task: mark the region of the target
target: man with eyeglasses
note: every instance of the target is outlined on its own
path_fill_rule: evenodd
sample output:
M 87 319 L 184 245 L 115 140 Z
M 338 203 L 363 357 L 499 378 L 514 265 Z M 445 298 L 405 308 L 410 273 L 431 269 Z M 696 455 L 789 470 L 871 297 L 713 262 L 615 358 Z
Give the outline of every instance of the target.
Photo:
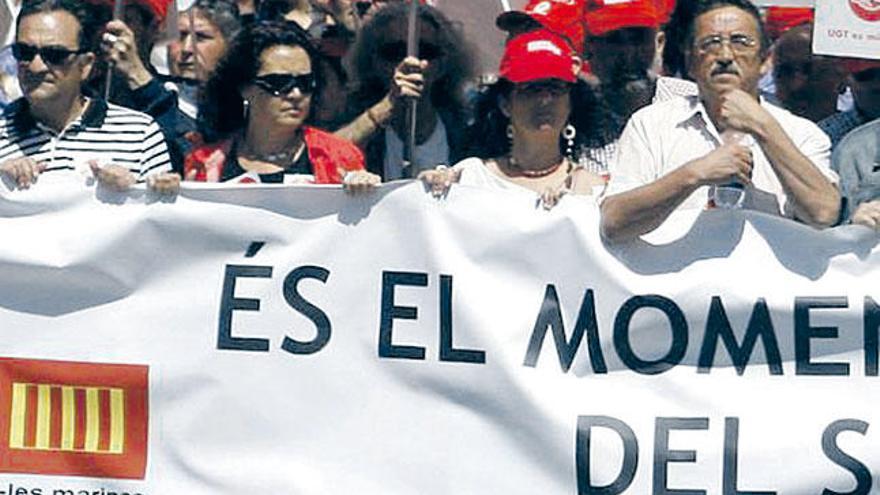
M 815 124 L 759 99 L 758 82 L 766 68 L 768 45 L 758 10 L 747 0 L 696 0 L 684 43 L 687 66 L 699 89 L 699 96 L 675 98 L 651 105 L 635 113 L 622 134 L 619 154 L 612 170 L 608 196 L 602 204 L 602 233 L 608 239 L 614 241 L 630 239 L 654 230 L 678 208 L 739 207 L 780 214 L 817 227 L 832 226 L 838 219 L 840 203 L 836 174 L 829 168 L 830 140 Z
M 166 173 L 171 167 L 164 138 L 153 119 L 145 115 L 95 99 L 86 98 L 81 91 L 95 60 L 89 41 L 93 32 L 87 6 L 79 0 L 34 0 L 24 4 L 16 23 L 16 41 L 13 45 L 13 53 L 18 62 L 18 78 L 24 97 L 12 103 L 0 116 L 0 175 L 14 186 L 27 189 L 42 172 L 56 176 L 88 166 L 101 184 L 123 191 L 138 181 L 145 181 L 152 188 L 160 192 L 174 192 L 179 184 L 179 176 Z
M 847 81 L 852 91 L 854 105 L 851 110 L 832 115 L 819 123 L 820 128 L 830 136 L 832 143 L 832 148 L 836 146 L 848 133 L 861 125 L 876 119 L 880 119 L 880 60 L 854 59 L 846 59 L 843 64 L 848 74 Z

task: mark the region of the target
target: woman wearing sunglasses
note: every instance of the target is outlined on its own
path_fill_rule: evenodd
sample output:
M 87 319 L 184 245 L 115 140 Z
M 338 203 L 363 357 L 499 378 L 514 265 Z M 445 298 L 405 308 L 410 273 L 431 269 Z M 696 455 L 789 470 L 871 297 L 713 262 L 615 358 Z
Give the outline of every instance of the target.
M 602 177 L 575 164 L 571 156 L 577 145 L 578 134 L 587 134 L 590 124 L 584 119 L 589 109 L 580 103 L 589 101 L 589 88 L 576 77 L 581 61 L 571 56 L 572 50 L 564 38 L 545 30 L 538 30 L 519 35 L 508 42 L 499 69 L 499 81 L 486 92 L 482 106 L 477 108 L 475 125 L 470 132 L 480 138 L 480 145 L 473 147 L 476 157 L 465 159 L 451 168 L 442 167 L 421 173 L 420 177 L 436 196 L 440 196 L 455 182 L 496 189 L 528 191 L 538 194 L 542 207 L 549 209 L 557 203 L 562 194 L 600 194 L 606 184 Z
M 354 87 L 349 99 L 349 123 L 336 134 L 357 143 L 367 153 L 367 167 L 387 180 L 413 177 L 421 170 L 440 164 L 451 164 L 465 156 L 465 126 L 468 116 L 465 103 L 464 86 L 472 77 L 474 64 L 470 48 L 457 27 L 435 8 L 425 5 L 419 7 L 419 58 L 406 56 L 408 2 L 389 5 L 380 9 L 362 29 L 351 51 Z M 408 135 L 406 123 L 406 101 L 411 98 L 418 100 L 414 170 L 403 170 L 403 144 Z
M 198 181 L 343 184 L 350 190 L 366 189 L 378 183 L 379 177 L 364 171 L 363 154 L 351 143 L 308 125 L 314 100 L 319 93 L 320 82 L 313 71 L 319 56 L 304 30 L 294 23 L 258 22 L 239 34 L 207 83 L 200 99 L 200 127 L 209 143 L 192 150 L 185 162 L 185 179 Z

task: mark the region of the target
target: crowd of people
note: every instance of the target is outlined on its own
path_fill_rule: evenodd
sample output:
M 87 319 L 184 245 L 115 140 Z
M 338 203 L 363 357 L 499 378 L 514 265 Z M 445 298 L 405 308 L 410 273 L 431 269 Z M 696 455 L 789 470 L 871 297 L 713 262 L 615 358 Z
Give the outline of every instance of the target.
M 182 181 L 343 185 L 350 192 L 365 192 L 384 181 L 420 178 L 439 197 L 456 183 L 533 192 L 543 208 L 552 208 L 564 194 L 592 196 L 601 207 L 603 236 L 612 242 L 634 238 L 656 229 L 673 211 L 683 208 L 748 208 L 779 215 L 820 228 L 853 222 L 880 230 L 880 61 L 825 56 L 812 53 L 813 9 L 772 7 L 760 10 L 748 0 L 530 0 L 523 9 L 501 13 L 495 23 L 508 37 L 496 72 L 478 75 L 475 50 L 458 25 L 427 1 L 419 2 L 416 54 L 407 50 L 409 1 L 400 0 L 195 0 L 180 13 L 166 0 L 22 0 L 7 58 L 0 57 L 6 80 L 14 71 L 18 88 L 0 83 L 0 176 L 12 187 L 29 188 L 43 175 L 90 171 L 101 185 L 122 191 L 139 182 L 161 194 L 175 194 Z M 169 43 L 159 43 L 169 31 L 176 33 Z

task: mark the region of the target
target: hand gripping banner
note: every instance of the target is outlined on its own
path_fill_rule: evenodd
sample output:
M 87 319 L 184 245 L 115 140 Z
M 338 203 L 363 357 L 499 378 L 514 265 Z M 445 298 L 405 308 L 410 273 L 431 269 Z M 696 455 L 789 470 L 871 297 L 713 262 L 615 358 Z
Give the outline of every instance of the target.
M 880 261 L 873 232 L 853 225 L 819 232 L 783 219 L 742 211 L 682 212 L 645 240 L 606 247 L 598 235 L 599 212 L 592 202 L 568 196 L 550 212 L 536 206 L 534 196 L 454 186 L 447 198 L 436 201 L 418 184 L 388 184 L 369 194 L 352 196 L 332 187 L 190 185 L 172 200 L 45 182 L 27 191 L 0 192 L 0 495 L 337 494 L 728 494 L 877 494 L 880 451 L 878 366 L 880 315 Z

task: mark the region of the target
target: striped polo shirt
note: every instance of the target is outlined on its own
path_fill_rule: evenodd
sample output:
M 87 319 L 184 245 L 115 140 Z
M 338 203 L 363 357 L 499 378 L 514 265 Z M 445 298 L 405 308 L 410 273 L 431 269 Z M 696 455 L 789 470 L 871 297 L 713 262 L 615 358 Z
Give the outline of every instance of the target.
M 171 171 L 171 162 L 162 132 L 152 117 L 142 113 L 96 99 L 90 99 L 83 114 L 59 133 L 35 120 L 29 111 L 29 103 L 23 98 L 12 103 L 2 111 L 0 118 L 0 163 L 25 156 L 46 165 L 44 173 L 83 170 L 93 160 L 102 165 L 114 164 L 126 167 L 141 180 L 152 174 Z

